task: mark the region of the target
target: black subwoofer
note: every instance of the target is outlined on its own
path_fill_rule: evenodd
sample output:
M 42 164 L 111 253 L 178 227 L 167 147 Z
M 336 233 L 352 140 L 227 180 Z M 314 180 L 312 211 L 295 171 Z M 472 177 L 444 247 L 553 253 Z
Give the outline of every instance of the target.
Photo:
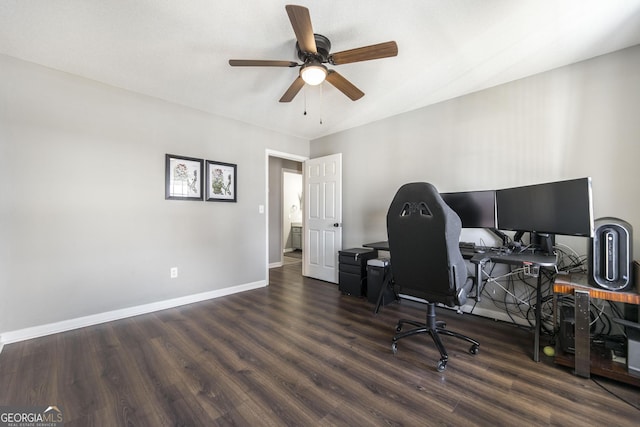
M 630 224 L 618 218 L 607 217 L 594 220 L 594 236 L 591 240 L 589 259 L 589 277 L 591 285 L 610 290 L 623 291 L 630 287 L 633 282 L 632 277 L 632 228 Z

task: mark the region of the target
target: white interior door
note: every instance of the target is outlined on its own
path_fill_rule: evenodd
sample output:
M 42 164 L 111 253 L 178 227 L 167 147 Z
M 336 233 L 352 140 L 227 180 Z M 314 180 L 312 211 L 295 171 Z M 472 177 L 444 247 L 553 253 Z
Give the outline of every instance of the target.
M 305 220 L 303 224 L 304 239 L 303 260 L 303 275 L 338 284 L 338 253 L 342 248 L 342 155 L 340 153 L 305 161 L 304 187 L 305 201 L 303 208 Z

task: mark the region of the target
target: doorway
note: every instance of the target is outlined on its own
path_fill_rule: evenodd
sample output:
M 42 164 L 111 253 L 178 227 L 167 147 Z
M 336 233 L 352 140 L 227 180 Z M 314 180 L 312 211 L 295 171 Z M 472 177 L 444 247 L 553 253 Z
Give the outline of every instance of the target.
M 302 242 L 303 218 L 302 212 L 303 200 L 303 178 L 301 170 L 283 169 L 282 170 L 282 238 L 283 264 L 301 263 L 303 246 Z
M 291 154 L 266 150 L 267 180 L 266 184 L 267 216 L 266 220 L 267 236 L 267 269 L 281 267 L 286 260 L 284 256 L 285 250 L 293 249 L 289 240 L 291 231 L 291 220 L 284 226 L 285 220 L 290 217 L 297 219 L 297 217 L 291 208 L 295 204 L 296 210 L 300 210 L 300 221 L 294 221 L 302 223 L 301 204 L 298 200 L 298 192 L 285 198 L 284 191 L 284 180 L 285 172 L 298 175 L 302 181 L 303 173 L 303 162 L 308 158 Z M 300 193 L 303 185 L 300 185 Z
M 303 248 L 302 267 L 302 275 L 333 283 L 338 283 L 338 254 L 342 247 L 342 154 L 338 153 L 310 159 L 304 157 L 266 150 L 266 186 L 265 190 L 267 203 L 266 228 L 266 277 L 269 277 L 269 268 L 283 266 L 282 220 L 283 214 L 282 185 L 281 181 L 282 169 L 293 169 L 301 171 L 303 184 L 301 207 L 302 213 L 302 238 L 301 244 Z M 285 166 L 285 161 L 294 166 Z M 264 212 L 262 205 L 259 209 Z

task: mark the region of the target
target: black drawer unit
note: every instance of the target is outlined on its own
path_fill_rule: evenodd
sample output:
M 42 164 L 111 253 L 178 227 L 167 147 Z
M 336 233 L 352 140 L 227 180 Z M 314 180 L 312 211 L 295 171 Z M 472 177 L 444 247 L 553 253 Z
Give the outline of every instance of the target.
M 339 251 L 339 290 L 344 294 L 356 296 L 366 296 L 367 266 L 367 261 L 378 257 L 378 251 L 374 249 L 364 248 L 353 248 Z

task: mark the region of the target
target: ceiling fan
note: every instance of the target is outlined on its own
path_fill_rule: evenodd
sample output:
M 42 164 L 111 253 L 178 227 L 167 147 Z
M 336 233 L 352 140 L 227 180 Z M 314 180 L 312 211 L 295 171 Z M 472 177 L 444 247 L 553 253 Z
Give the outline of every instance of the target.
M 230 66 L 300 67 L 299 75 L 294 81 L 281 98 L 279 102 L 291 102 L 305 83 L 316 86 L 326 80 L 352 100 L 357 100 L 364 96 L 363 92 L 336 71 L 328 69 L 324 64 L 338 65 L 396 56 L 398 52 L 397 43 L 393 41 L 347 50 L 330 54 L 331 44 L 327 37 L 313 32 L 309 11 L 306 7 L 294 5 L 286 5 L 285 8 L 297 39 L 296 46 L 297 55 L 302 64 L 293 61 L 271 60 L 249 60 L 233 59 L 229 60 Z

